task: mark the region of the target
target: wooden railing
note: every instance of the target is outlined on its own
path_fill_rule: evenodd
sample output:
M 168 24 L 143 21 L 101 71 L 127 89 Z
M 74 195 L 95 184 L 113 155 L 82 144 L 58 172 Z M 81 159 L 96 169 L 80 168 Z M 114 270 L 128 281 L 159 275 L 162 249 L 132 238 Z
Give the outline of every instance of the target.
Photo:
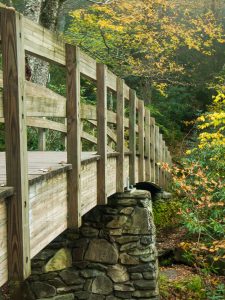
M 117 155 L 116 182 L 117 192 L 122 192 L 124 188 L 124 155 L 129 153 L 129 178 L 132 185 L 138 182 L 149 181 L 166 188 L 168 175 L 161 166 L 162 161 L 171 164 L 171 158 L 162 136 L 159 132 L 159 128 L 155 123 L 155 119 L 150 116 L 150 111 L 144 107 L 144 102 L 138 99 L 135 92 L 126 85 L 124 81 L 109 71 L 105 65 L 98 63 L 74 46 L 65 43 L 55 34 L 32 22 L 13 10 L 0 7 L 0 31 L 3 66 L 3 70 L 0 74 L 0 87 L 3 87 L 3 92 L 0 88 L 0 121 L 5 123 L 6 165 L 7 186 L 14 187 L 15 192 L 8 205 L 8 235 L 9 278 L 25 279 L 30 273 L 30 258 L 28 234 L 29 218 L 27 143 L 27 126 L 60 131 L 66 135 L 67 162 L 72 165 L 72 169 L 68 173 L 67 183 L 68 201 L 68 228 L 78 228 L 81 223 L 80 193 L 81 147 L 81 139 L 85 139 L 92 143 L 97 145 L 97 152 L 100 156 L 97 167 L 97 182 L 98 204 L 106 204 L 107 200 L 106 185 L 106 176 L 107 154 L 111 149 L 106 137 L 116 145 L 115 151 Z M 25 80 L 25 54 L 38 57 L 46 61 L 60 65 L 66 69 L 66 82 L 67 98 L 61 96 L 46 88 Z M 80 103 L 80 74 L 93 81 L 97 88 L 97 106 Z M 107 91 L 110 91 L 116 95 L 117 101 L 116 113 L 107 109 Z M 97 137 L 80 129 L 82 120 L 88 121 L 92 126 L 97 128 Z M 66 124 L 47 119 L 49 117 L 65 118 Z M 129 104 L 129 118 L 125 118 L 124 108 L 126 100 Z M 125 145 L 125 129 L 129 132 L 129 146 Z M 136 165 L 136 158 L 138 154 L 138 171 Z M 114 124 L 115 130 L 107 125 Z M 138 172 L 138 180 L 134 178 Z

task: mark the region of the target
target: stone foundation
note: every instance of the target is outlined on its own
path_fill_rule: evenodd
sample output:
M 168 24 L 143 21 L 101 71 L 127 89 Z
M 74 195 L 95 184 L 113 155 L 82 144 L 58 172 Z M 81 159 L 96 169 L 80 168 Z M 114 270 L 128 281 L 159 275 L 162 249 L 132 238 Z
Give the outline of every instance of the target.
M 26 289 L 24 299 L 34 300 L 38 299 L 71 300 L 79 299 L 102 300 L 131 299 L 159 299 L 157 281 L 158 274 L 157 255 L 155 244 L 155 230 L 152 213 L 151 198 L 149 192 L 138 190 L 136 191 L 118 194 L 108 199 L 108 205 L 104 206 L 98 206 L 84 216 L 82 226 L 78 232 L 68 230 L 54 241 L 45 249 L 32 260 L 32 274 L 26 282 Z

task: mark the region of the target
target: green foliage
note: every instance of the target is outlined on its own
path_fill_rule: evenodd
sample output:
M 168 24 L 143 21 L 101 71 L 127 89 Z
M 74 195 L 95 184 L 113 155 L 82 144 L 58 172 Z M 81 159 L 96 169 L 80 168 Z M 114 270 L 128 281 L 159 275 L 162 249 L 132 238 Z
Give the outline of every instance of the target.
M 175 298 L 170 298 L 171 295 L 176 295 L 176 299 L 197 300 L 205 300 L 206 293 L 203 279 L 198 275 L 191 276 L 187 278 L 177 281 L 169 281 L 167 277 L 161 275 L 160 277 L 159 284 L 160 294 L 163 300 L 165 299 L 170 300 L 168 299 L 173 299 Z
M 160 200 L 153 202 L 153 207 L 154 221 L 157 229 L 159 230 L 161 229 L 173 227 L 178 225 L 180 220 L 179 215 L 178 217 L 177 212 L 180 208 L 180 204 L 179 200 L 175 200 L 165 201 Z
M 202 274 L 198 275 L 194 275 L 186 277 L 185 278 L 173 281 L 168 279 L 167 276 L 160 275 L 159 280 L 159 285 L 160 293 L 162 300 L 167 300 L 174 299 L 174 295 L 176 299 L 195 300 L 223 300 L 225 297 L 225 285 L 221 282 L 219 280 L 215 280 L 215 278 L 210 278 L 206 275 L 206 277 Z

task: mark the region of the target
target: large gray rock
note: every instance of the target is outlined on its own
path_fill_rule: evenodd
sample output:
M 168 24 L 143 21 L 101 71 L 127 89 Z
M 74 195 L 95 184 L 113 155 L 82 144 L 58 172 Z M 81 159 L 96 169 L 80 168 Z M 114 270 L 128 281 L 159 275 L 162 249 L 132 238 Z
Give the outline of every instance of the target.
M 116 264 L 118 260 L 118 252 L 116 248 L 110 243 L 107 240 L 103 239 L 93 239 L 89 244 L 87 251 L 85 255 L 85 260 L 96 262 L 111 264 Z
M 150 221 L 149 210 L 146 208 L 144 208 L 136 207 L 133 213 L 130 218 L 130 220 L 123 228 L 123 233 L 135 234 L 139 235 L 138 234 L 142 235 L 149 234 L 151 231 L 151 225 Z
M 37 299 L 38 298 L 47 298 L 52 297 L 56 295 L 56 289 L 55 287 L 43 282 L 34 282 L 32 283 L 31 284 L 31 288 Z
M 84 283 L 84 279 L 80 278 L 79 273 L 79 272 L 69 269 L 70 270 L 66 269 L 68 270 L 64 270 L 59 273 L 61 274 L 59 274 L 63 281 L 68 285 L 78 285 Z
M 56 271 L 71 267 L 72 265 L 72 257 L 71 252 L 70 250 L 66 248 L 61 248 L 63 249 L 58 250 L 55 254 L 47 263 L 43 268 L 43 269 L 45 273 L 49 272 Z
M 123 215 L 121 216 L 116 216 L 107 224 L 107 228 L 118 229 L 122 227 L 123 227 L 123 226 L 127 221 L 127 217 Z
M 113 266 L 112 266 L 108 268 L 107 274 L 113 281 L 114 282 L 118 283 L 128 281 L 129 279 L 129 274 L 127 273 L 127 269 L 125 267 L 118 264 Z
M 94 279 L 92 285 L 92 292 L 95 294 L 105 295 L 109 295 L 113 290 L 113 284 L 111 280 L 106 276 L 102 275 L 103 276 L 99 276 Z

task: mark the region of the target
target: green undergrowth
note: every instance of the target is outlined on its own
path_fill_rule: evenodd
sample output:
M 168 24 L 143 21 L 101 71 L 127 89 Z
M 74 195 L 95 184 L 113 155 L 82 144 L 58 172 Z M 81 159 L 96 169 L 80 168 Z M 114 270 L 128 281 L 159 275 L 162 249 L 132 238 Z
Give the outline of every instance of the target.
M 201 275 L 190 275 L 187 277 L 182 279 L 170 281 L 165 275 L 160 275 L 159 283 L 161 299 L 164 300 L 174 300 L 172 299 L 181 300 L 225 300 L 225 285 L 219 281 L 213 278 L 205 277 Z
M 160 200 L 156 200 L 153 204 L 154 221 L 157 229 L 157 231 L 170 228 L 177 227 L 180 223 L 180 218 L 178 214 L 176 213 L 178 212 L 180 207 L 180 202 L 176 199 L 172 199 L 174 200 L 165 200 L 167 201 Z

